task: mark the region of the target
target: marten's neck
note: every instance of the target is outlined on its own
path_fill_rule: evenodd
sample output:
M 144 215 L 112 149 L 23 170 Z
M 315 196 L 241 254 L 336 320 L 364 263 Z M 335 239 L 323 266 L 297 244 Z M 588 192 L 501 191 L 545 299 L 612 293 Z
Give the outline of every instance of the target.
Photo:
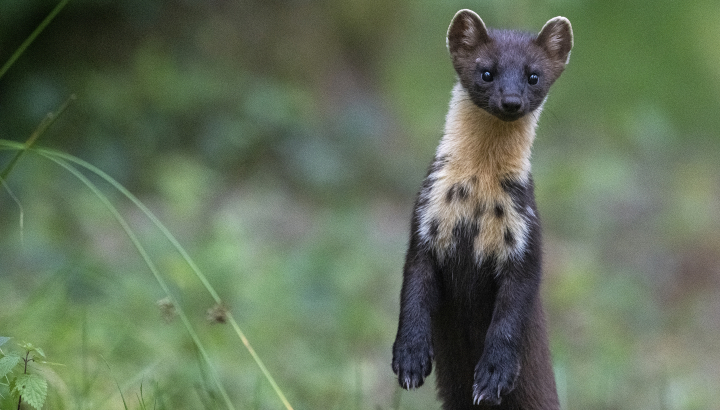
M 466 90 L 458 83 L 454 87 L 445 126 L 444 134 L 437 151 L 437 158 L 445 158 L 450 169 L 451 179 L 465 180 L 474 177 L 484 186 L 480 189 L 494 190 L 498 182 L 509 178 L 522 183 L 527 182 L 530 175 L 530 158 L 537 122 L 542 106 L 533 112 L 513 122 L 505 122 L 481 109 L 472 102 Z

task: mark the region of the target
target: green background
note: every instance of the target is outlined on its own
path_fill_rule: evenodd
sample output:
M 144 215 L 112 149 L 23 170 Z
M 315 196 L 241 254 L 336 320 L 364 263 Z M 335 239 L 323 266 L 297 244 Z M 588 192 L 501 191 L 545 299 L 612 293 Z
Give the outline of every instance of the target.
M 56 110 L 72 93 L 78 97 L 38 143 L 76 155 L 106 171 L 143 200 L 173 232 L 209 278 L 296 409 L 439 409 L 432 382 L 415 392 L 400 392 L 389 364 L 396 329 L 401 272 L 413 200 L 441 134 L 454 74 L 445 46 L 446 28 L 457 9 L 472 8 L 491 26 L 539 31 L 546 20 L 561 14 L 572 22 L 576 41 L 567 70 L 552 89 L 541 118 L 532 158 L 538 204 L 544 222 L 545 268 L 544 295 L 557 380 L 563 409 L 712 409 L 720 402 L 720 22 L 720 4 L 716 0 L 504 1 L 237 0 L 111 1 L 72 0 L 0 81 L 0 138 L 24 142 L 48 112 Z M 34 367 L 51 384 L 46 409 L 124 408 L 115 381 L 120 384 L 130 408 L 139 408 L 138 393 L 161 408 L 223 408 L 179 320 L 166 324 L 155 302 L 165 296 L 111 214 L 75 177 L 45 159 L 29 153 L 14 170 L 0 194 L 0 335 L 42 346 L 50 361 L 64 365 Z M 145 244 L 208 347 L 215 368 L 238 409 L 279 409 L 283 406 L 229 327 L 207 324 L 204 312 L 214 303 L 180 257 L 132 204 L 100 184 Z M 4 62 L 56 4 L 41 0 L 1 0 L 0 5 L 0 62 Z M 0 168 L 5 166 L 13 153 L 0 150 Z

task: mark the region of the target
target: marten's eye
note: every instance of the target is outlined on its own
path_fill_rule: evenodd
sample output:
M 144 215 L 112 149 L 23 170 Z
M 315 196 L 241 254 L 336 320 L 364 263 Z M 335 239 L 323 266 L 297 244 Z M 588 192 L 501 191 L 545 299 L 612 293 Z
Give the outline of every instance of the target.
M 492 82 L 493 80 L 493 75 L 488 71 L 486 71 L 482 73 L 481 77 L 483 81 L 488 82 Z
M 536 74 L 531 74 L 528 78 L 528 83 L 531 85 L 535 85 L 538 83 L 539 79 L 538 75 Z

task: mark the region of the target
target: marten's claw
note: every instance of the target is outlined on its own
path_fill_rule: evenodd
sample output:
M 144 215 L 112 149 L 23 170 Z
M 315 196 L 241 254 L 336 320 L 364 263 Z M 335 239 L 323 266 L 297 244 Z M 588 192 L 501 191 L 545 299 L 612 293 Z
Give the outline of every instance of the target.
M 421 344 L 417 345 L 396 344 L 394 351 L 392 366 L 394 372 L 398 377 L 398 381 L 401 387 L 407 390 L 415 389 L 423 385 L 425 379 L 430 373 L 432 369 L 432 359 L 433 354 L 430 346 Z
M 485 358 L 477 364 L 475 371 L 475 382 L 473 386 L 473 403 L 476 404 L 484 403 L 494 405 L 499 405 L 502 400 L 501 396 L 511 392 L 514 388 L 516 379 L 519 372 L 519 365 L 515 365 L 511 360 L 498 361 Z

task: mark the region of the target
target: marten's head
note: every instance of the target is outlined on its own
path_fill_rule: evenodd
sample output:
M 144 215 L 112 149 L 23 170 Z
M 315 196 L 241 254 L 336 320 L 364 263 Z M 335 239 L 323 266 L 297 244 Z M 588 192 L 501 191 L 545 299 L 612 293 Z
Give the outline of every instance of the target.
M 447 36 L 447 45 L 460 82 L 476 105 L 504 121 L 514 121 L 539 108 L 545 100 L 550 87 L 563 71 L 568 61 L 573 44 L 573 36 L 570 22 L 565 17 L 556 17 L 548 21 L 538 35 L 508 30 L 487 29 L 481 18 L 472 10 L 460 10 L 452 20 Z

